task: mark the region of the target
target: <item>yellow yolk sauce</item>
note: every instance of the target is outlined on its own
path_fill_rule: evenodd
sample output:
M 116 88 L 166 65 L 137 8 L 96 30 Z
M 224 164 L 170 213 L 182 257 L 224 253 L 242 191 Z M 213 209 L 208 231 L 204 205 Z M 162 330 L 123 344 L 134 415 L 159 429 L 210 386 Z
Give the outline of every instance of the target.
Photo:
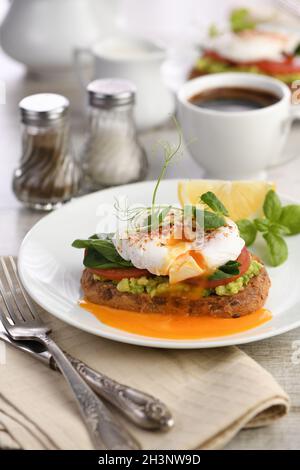
M 219 337 L 240 333 L 259 326 L 267 322 L 272 318 L 272 314 L 266 309 L 261 309 L 251 314 L 238 318 L 216 318 L 209 316 L 190 316 L 186 314 L 171 314 L 143 313 L 116 309 L 91 303 L 82 299 L 79 304 L 84 309 L 91 313 L 104 324 L 128 332 L 139 335 L 157 338 L 174 339 L 197 339 Z

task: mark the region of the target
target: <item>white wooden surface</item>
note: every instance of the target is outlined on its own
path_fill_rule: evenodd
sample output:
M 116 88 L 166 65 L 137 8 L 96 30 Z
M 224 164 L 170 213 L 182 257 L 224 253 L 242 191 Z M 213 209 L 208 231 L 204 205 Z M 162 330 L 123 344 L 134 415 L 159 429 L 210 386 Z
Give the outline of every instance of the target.
M 73 112 L 73 129 L 76 136 L 76 149 L 80 147 L 85 126 L 84 105 L 84 98 L 75 79 L 66 77 L 37 80 L 26 76 L 23 68 L 0 54 L 0 80 L 4 80 L 7 92 L 7 103 L 0 106 L 0 254 L 11 254 L 16 255 L 23 237 L 32 226 L 43 214 L 32 212 L 22 207 L 13 196 L 11 189 L 12 172 L 16 165 L 20 156 L 20 145 L 19 122 L 17 104 L 19 100 L 27 94 L 42 91 L 59 92 L 64 94 L 70 98 Z M 243 431 L 228 445 L 228 449 L 300 449 L 300 364 L 293 364 L 292 359 L 294 341 L 300 341 L 300 329 L 272 339 L 244 346 L 244 350 L 264 367 L 269 370 L 289 394 L 292 400 L 292 408 L 289 416 L 269 428 L 254 430 Z M 275 168 L 269 171 L 269 178 L 275 180 L 278 190 L 284 193 L 300 199 L 300 159 L 295 158 L 284 166 Z M 163 128 L 142 134 L 141 139 L 147 150 L 150 163 L 149 179 L 153 179 L 157 176 L 160 163 L 159 158 L 154 156 L 151 151 L 158 138 L 175 139 L 171 126 L 167 125 Z M 184 151 L 184 154 L 170 170 L 168 177 L 201 177 L 203 173 Z M 300 153 L 300 125 L 293 128 L 293 133 L 288 146 L 287 154 L 295 154 Z

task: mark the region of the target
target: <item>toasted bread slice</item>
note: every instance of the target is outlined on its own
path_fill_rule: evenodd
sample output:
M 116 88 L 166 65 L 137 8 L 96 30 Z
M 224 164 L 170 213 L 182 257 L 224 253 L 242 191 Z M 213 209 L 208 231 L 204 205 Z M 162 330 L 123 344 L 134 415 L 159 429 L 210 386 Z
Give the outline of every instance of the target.
M 94 280 L 93 274 L 89 269 L 85 269 L 82 276 L 81 283 L 85 299 L 94 303 L 118 309 L 147 313 L 178 313 L 196 316 L 209 315 L 216 317 L 230 318 L 234 318 L 250 314 L 260 309 L 264 304 L 267 298 L 270 286 L 270 279 L 264 266 L 258 275 L 252 278 L 248 284 L 243 290 L 236 294 L 228 296 L 219 296 L 214 294 L 207 297 L 203 297 L 196 300 L 192 300 L 186 297 L 162 296 L 156 296 L 152 297 L 145 293 L 141 294 L 123 293 L 118 291 L 115 284 L 110 281 L 102 281 Z

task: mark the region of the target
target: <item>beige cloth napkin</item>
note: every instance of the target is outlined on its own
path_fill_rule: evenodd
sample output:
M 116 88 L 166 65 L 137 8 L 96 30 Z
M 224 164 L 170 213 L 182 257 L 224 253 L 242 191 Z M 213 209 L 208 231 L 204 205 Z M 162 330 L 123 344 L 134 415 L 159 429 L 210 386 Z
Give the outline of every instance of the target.
M 138 347 L 109 341 L 80 331 L 65 324 L 43 311 L 43 319 L 53 327 L 53 336 L 64 349 L 93 367 L 119 381 L 141 389 L 158 397 L 171 408 L 176 424 L 169 433 L 156 433 L 143 431 L 126 422 L 127 426 L 140 442 L 143 449 L 220 449 L 243 428 L 268 425 L 287 413 L 289 406 L 289 398 L 271 375 L 245 354 L 235 347 L 203 350 L 162 350 Z M 0 365 L 0 448 L 23 449 L 91 449 L 90 441 L 74 401 L 62 376 L 46 367 L 37 360 L 6 346 L 6 365 Z

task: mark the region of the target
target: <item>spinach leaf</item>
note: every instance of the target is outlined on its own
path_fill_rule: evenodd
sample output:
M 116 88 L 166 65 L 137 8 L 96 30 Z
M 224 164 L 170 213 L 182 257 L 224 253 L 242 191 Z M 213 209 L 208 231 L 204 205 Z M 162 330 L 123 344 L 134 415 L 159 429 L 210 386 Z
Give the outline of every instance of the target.
M 232 275 L 236 275 L 239 274 L 239 268 L 241 264 L 237 261 L 236 261 L 230 260 L 232 261 L 229 261 L 225 264 L 223 266 L 219 267 L 220 270 L 224 272 Z
M 209 277 L 209 280 L 219 280 L 229 278 L 240 273 L 239 266 L 240 268 L 240 263 L 236 261 L 229 261 L 224 265 L 220 267 L 215 271 L 213 275 Z
M 300 43 L 296 48 L 294 52 L 294 55 L 300 55 Z
M 119 266 L 114 265 L 116 264 L 110 262 L 105 258 L 98 252 L 92 248 L 90 248 L 86 250 L 84 257 L 83 263 L 85 267 L 97 269 L 107 269 L 119 267 Z
M 86 250 L 84 258 L 84 266 L 89 267 L 104 269 L 114 268 L 131 267 L 133 266 L 131 262 L 125 260 L 120 256 L 111 240 L 109 239 L 90 238 L 85 240 L 76 239 L 72 244 L 73 247 Z

